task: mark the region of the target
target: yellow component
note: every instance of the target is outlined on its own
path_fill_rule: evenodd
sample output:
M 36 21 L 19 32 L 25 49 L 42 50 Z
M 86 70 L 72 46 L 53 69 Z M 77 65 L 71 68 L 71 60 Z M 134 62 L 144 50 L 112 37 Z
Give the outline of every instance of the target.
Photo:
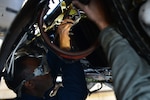
M 65 1 L 62 1 L 61 6 L 65 6 L 66 8 L 66 4 Z
M 71 9 L 69 13 L 69 15 L 76 15 L 77 13 L 77 11 L 71 3 L 69 6 Z
M 62 1 L 61 4 L 61 9 L 63 13 L 65 8 L 66 10 L 66 5 L 65 1 Z
M 71 9 L 69 15 L 76 15 L 77 13 L 78 12 L 74 9 Z

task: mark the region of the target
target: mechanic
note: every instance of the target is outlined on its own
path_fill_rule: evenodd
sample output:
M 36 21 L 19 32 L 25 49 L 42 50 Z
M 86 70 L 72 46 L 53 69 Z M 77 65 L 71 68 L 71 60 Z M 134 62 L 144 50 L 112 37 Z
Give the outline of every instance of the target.
M 56 56 L 50 49 L 46 56 L 38 54 L 30 53 L 31 50 L 28 51 L 23 53 L 21 57 L 17 58 L 14 63 L 15 67 L 14 76 L 13 80 L 8 80 L 6 76 L 6 79 L 5 77 L 6 83 L 10 89 L 14 90 L 18 97 L 17 100 L 67 100 L 85 100 L 87 96 L 88 92 L 84 73 L 83 68 L 79 60 L 78 61 L 70 62 L 63 62 L 65 61 L 59 58 L 61 57 Z M 57 86 L 56 81 L 57 73 L 58 75 L 60 71 L 62 75 L 62 84 Z M 68 26 L 68 23 L 64 22 L 63 27 L 58 29 L 61 31 L 59 32 L 63 32 L 64 28 L 64 24 L 67 24 L 66 27 Z M 65 32 L 69 32 L 69 30 Z
M 113 81 L 114 90 L 116 95 L 117 100 L 150 100 L 150 66 L 143 58 L 139 56 L 136 52 L 131 46 L 126 39 L 121 36 L 117 30 L 117 27 L 112 26 L 112 23 L 110 22 L 111 16 L 108 16 L 107 12 L 106 11 L 107 7 L 102 3 L 104 1 L 100 0 L 90 0 L 90 3 L 87 5 L 82 4 L 77 0 L 73 0 L 73 4 L 84 11 L 91 20 L 95 22 L 101 31 L 99 37 L 99 42 L 102 46 L 107 56 L 108 61 L 111 67 L 112 67 Z
M 82 66 L 79 61 L 78 61 L 71 63 L 66 63 L 60 60 L 56 55 L 51 52 L 50 51 L 47 55 L 48 59 L 48 62 L 50 66 L 50 70 L 49 68 L 45 57 L 39 58 L 35 56 L 27 55 L 23 56 L 19 58 L 15 61 L 15 66 L 14 79 L 12 80 L 7 80 L 5 77 L 6 83 L 10 89 L 14 90 L 18 97 L 17 100 L 66 100 L 67 97 L 67 100 L 85 100 L 88 92 L 87 90 L 85 78 L 84 73 Z M 62 82 L 63 86 L 61 85 L 54 86 L 57 72 L 59 70 L 59 66 L 61 66 L 62 72 Z

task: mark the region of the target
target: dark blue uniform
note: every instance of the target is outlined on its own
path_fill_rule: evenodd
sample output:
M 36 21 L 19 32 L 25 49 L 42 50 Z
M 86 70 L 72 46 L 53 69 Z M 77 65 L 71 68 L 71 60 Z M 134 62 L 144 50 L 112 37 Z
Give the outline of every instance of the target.
M 24 94 L 22 94 L 22 98 L 21 96 L 20 100 L 85 100 L 87 96 L 88 91 L 87 90 L 85 78 L 84 73 L 82 66 L 79 61 L 76 61 L 72 63 L 66 63 L 59 58 L 54 54 L 51 52 L 50 51 L 47 55 L 48 63 L 51 69 L 53 77 L 56 77 L 57 73 L 58 73 L 60 68 L 61 68 L 62 78 L 63 87 L 60 87 L 55 96 L 51 97 L 49 95 L 49 91 L 51 91 L 51 89 L 44 95 L 46 96 L 42 98 L 38 98 L 30 95 Z

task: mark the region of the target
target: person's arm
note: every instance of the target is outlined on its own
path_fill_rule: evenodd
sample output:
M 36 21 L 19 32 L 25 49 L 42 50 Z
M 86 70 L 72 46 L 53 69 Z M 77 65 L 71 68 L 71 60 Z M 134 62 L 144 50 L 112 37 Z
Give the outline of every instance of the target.
M 49 52 L 49 58 L 48 56 L 49 60 L 48 58 L 49 64 L 53 65 L 50 67 L 54 69 L 52 70 L 55 76 L 58 70 L 55 70 L 61 67 L 62 77 L 62 81 L 63 87 L 60 87 L 58 91 L 57 90 L 56 98 L 59 100 L 85 100 L 87 96 L 88 93 L 87 86 L 85 79 L 85 77 L 83 67 L 79 61 L 69 62 L 65 62 L 65 58 L 64 60 L 62 60 L 57 57 L 53 53 Z M 67 19 L 65 19 L 60 25 L 59 27 L 58 25 L 58 29 L 57 31 L 59 35 L 68 35 L 68 34 L 71 26 L 73 22 L 74 21 Z M 64 38 L 66 37 L 62 36 L 62 40 L 66 39 Z M 66 47 L 68 46 L 63 46 Z M 71 21 L 72 23 L 70 23 Z
M 85 79 L 84 70 L 83 72 L 83 67 L 82 67 L 80 62 L 78 61 L 71 63 L 64 63 L 64 65 L 62 67 L 62 77 L 63 87 L 59 89 L 58 94 L 57 93 L 59 100 L 85 100 L 87 96 L 88 90 L 87 92 L 87 87 Z
M 106 27 L 100 34 L 99 40 L 104 50 L 107 55 L 108 60 L 110 65 L 111 65 L 113 73 L 113 80 L 114 90 L 118 100 L 141 100 L 150 99 L 150 94 L 149 96 L 150 90 L 150 67 L 145 60 L 142 59 L 130 45 L 127 40 L 122 37 L 118 33 L 115 29 L 111 27 Z
M 71 48 L 70 40 L 69 33 L 70 29 L 74 22 L 75 21 L 68 19 L 64 19 L 66 20 L 63 20 L 61 24 L 59 26 L 57 30 L 57 32 L 59 35 L 59 43 L 60 49 L 67 51 L 69 51 Z
M 70 62 L 71 63 L 66 63 L 58 57 L 53 52 L 49 51 L 48 55 L 47 53 L 48 62 L 50 66 L 52 75 L 56 78 L 57 74 L 60 69 L 61 66 L 62 80 L 63 87 L 60 87 L 55 97 L 51 97 L 50 100 L 53 98 L 58 100 L 85 100 L 87 96 L 88 92 L 86 83 L 85 78 L 84 71 L 82 66 L 80 62 L 78 61 L 76 61 L 72 63 Z
M 55 79 L 58 74 L 58 70 L 59 72 L 61 67 L 62 78 L 62 82 L 63 86 L 62 88 L 61 86 L 57 92 L 56 97 L 55 95 L 54 99 L 63 100 L 85 100 L 87 96 L 88 92 L 86 83 L 85 78 L 84 71 L 82 66 L 80 62 L 78 61 L 68 63 L 64 62 L 65 60 L 60 59 L 57 55 L 50 51 L 49 51 L 47 55 L 48 61 L 48 63 L 51 69 L 51 73 Z M 50 100 L 53 98 L 54 97 L 50 98 Z
M 101 3 L 102 0 L 91 0 L 89 5 L 84 5 L 78 2 L 78 0 L 74 0 L 73 3 L 86 12 L 87 16 L 96 23 L 99 28 L 101 31 L 100 35 L 99 40 L 107 56 L 108 60 L 109 63 L 112 68 L 113 73 L 113 81 L 115 93 L 118 100 L 149 100 L 150 98 L 150 65 L 148 65 L 146 61 L 139 56 L 130 45 L 126 39 L 125 39 L 120 35 L 118 33 L 114 28 L 108 26 L 110 25 L 107 14 L 105 14 L 104 7 Z

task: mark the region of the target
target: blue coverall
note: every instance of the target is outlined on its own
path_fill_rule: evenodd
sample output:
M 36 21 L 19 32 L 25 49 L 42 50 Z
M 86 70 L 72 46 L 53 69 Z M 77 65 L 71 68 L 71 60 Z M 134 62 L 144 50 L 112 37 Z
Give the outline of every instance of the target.
M 52 74 L 54 78 L 56 77 L 58 73 L 60 68 L 61 68 L 62 76 L 62 81 L 63 87 L 60 87 L 55 96 L 51 97 L 49 96 L 49 92 L 53 89 L 51 89 L 47 92 L 43 98 L 40 98 L 33 96 L 25 94 L 22 94 L 22 98 L 21 96 L 20 100 L 85 100 L 87 96 L 88 92 L 86 83 L 85 78 L 84 71 L 82 66 L 80 62 L 81 61 L 76 61 L 72 63 L 67 63 L 63 61 L 52 52 L 48 52 L 47 57 L 48 63 L 50 67 Z

